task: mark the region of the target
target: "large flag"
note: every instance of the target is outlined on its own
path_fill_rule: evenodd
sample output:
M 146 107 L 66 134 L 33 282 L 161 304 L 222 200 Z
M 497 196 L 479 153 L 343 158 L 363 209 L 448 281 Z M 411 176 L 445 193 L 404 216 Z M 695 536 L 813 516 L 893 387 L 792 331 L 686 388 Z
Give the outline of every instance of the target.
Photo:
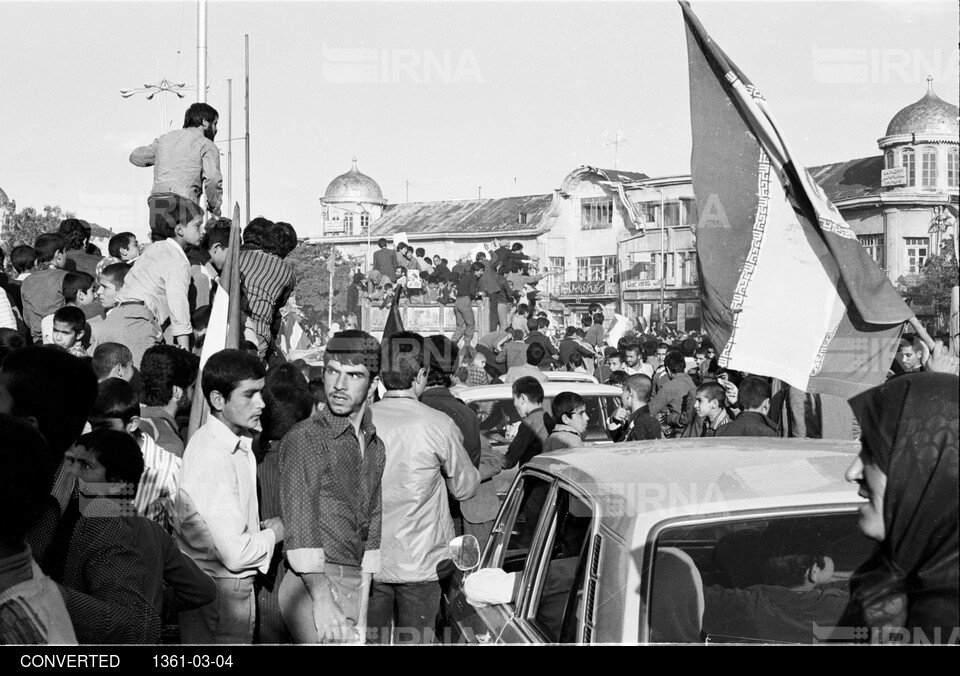
M 238 349 L 243 331 L 241 316 L 241 292 L 239 262 L 241 224 L 239 205 L 235 204 L 230 233 L 227 259 L 218 280 L 219 290 L 215 295 L 201 353 L 200 368 L 197 378 L 188 429 L 188 439 L 206 421 L 209 411 L 201 386 L 201 378 L 203 366 L 211 355 L 224 349 Z
M 804 391 L 849 396 L 882 382 L 893 360 L 902 326 L 913 315 L 885 275 L 865 251 L 836 208 L 803 167 L 794 163 L 765 100 L 754 86 L 709 37 L 687 3 L 682 0 L 688 48 L 693 149 L 691 162 L 693 186 L 700 215 L 696 236 L 703 325 L 715 346 L 722 366 L 778 378 Z
M 404 328 L 399 309 L 399 303 L 400 295 L 404 289 L 398 285 L 395 289 L 388 316 L 385 323 L 381 339 L 382 344 L 386 342 L 388 338 L 397 333 L 403 332 Z

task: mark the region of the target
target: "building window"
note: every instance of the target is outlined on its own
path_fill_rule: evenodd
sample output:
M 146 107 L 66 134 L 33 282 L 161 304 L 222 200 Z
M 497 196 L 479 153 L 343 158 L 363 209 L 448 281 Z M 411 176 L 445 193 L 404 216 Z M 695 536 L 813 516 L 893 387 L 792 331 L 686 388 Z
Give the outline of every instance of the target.
M 368 230 L 370 223 L 370 215 L 366 213 L 360 214 L 360 227 L 362 232 L 366 232 Z
M 919 274 L 926 262 L 929 244 L 929 238 L 905 238 L 906 274 Z
M 887 150 L 885 154 L 885 168 L 888 169 L 895 168 L 896 164 L 894 152 L 893 150 Z
M 929 148 L 925 148 L 922 154 L 922 188 L 935 188 L 937 184 L 937 154 L 935 149 Z
M 862 235 L 857 237 L 859 241 L 868 254 L 877 264 L 881 269 L 885 269 L 884 244 L 884 236 L 881 234 L 873 234 L 871 235 Z
M 354 219 L 353 214 L 346 213 L 343 217 L 343 234 L 347 236 L 351 236 L 355 233 L 353 231 Z
M 585 230 L 590 229 L 599 229 L 612 228 L 613 222 L 613 203 L 611 199 L 606 197 L 599 197 L 595 198 L 581 198 L 581 228 Z
M 958 170 L 960 170 L 957 163 L 960 163 L 960 151 L 956 148 L 950 148 L 947 152 L 947 183 L 948 187 L 955 188 L 960 185 L 960 181 L 958 181 Z
M 915 151 L 911 147 L 903 150 L 901 155 L 902 165 L 904 167 L 906 176 L 906 186 L 911 187 L 915 186 L 916 182 L 915 169 Z
M 696 201 L 692 199 L 681 199 L 682 211 L 682 225 L 693 225 L 697 224 L 699 219 Z
M 675 270 L 676 272 L 675 262 L 676 254 L 667 251 L 663 256 L 658 252 L 652 254 L 655 279 L 665 279 L 669 278 L 674 280 L 672 284 L 675 284 Z
M 602 281 L 606 282 L 613 281 L 616 277 L 616 256 L 592 256 L 594 257 L 577 258 L 577 281 Z
M 698 284 L 697 269 L 697 264 L 696 253 L 692 250 L 678 253 L 681 259 L 681 279 L 680 284 L 683 286 L 695 286 Z
M 520 212 L 518 218 L 518 224 L 522 225 L 527 224 L 528 220 L 527 221 L 528 215 L 526 212 Z
M 564 282 L 565 262 L 565 257 L 549 257 L 549 268 L 548 275 L 542 280 L 548 294 L 558 295 L 560 291 L 560 285 Z

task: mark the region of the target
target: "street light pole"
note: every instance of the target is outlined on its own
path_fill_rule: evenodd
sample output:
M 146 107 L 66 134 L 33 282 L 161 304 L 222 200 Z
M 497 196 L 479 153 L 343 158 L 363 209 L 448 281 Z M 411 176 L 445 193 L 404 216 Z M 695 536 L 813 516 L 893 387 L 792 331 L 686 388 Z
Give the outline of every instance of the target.
M 659 318 L 662 326 L 665 322 L 664 317 L 665 277 L 666 266 L 665 263 L 665 242 L 664 238 L 665 232 L 665 224 L 664 195 L 663 188 L 659 188 L 660 196 L 660 268 L 660 276 L 661 280 L 660 289 Z
M 206 0 L 199 0 L 198 5 L 198 23 L 197 74 L 197 101 L 200 103 L 206 103 L 207 91 L 207 4 Z

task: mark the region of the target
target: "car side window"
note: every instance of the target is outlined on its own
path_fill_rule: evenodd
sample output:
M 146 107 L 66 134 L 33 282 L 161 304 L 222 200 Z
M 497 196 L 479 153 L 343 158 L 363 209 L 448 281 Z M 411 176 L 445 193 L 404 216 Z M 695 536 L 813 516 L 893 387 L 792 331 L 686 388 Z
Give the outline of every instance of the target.
M 840 620 L 850 601 L 849 581 L 853 571 L 871 555 L 872 543 L 858 532 L 856 512 L 761 517 L 710 524 L 680 525 L 665 529 L 659 534 L 653 554 L 649 593 L 649 641 L 654 642 L 765 642 L 814 643 L 845 639 Z
M 491 559 L 484 567 L 499 567 L 508 572 L 521 572 L 525 570 L 540 518 L 549 496 L 551 482 L 535 475 L 526 474 L 508 498 L 509 502 L 491 536 L 492 540 Z
M 592 533 L 593 511 L 589 505 L 578 497 L 559 487 L 548 533 L 543 545 L 532 598 L 527 615 L 532 625 L 536 627 L 549 643 L 572 643 L 577 641 L 580 609 Z

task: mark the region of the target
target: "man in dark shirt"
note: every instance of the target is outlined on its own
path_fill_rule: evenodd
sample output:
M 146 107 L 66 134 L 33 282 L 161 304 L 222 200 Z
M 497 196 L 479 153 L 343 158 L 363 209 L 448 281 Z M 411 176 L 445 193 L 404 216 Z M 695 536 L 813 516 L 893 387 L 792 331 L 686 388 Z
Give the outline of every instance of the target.
M 541 383 L 531 376 L 525 376 L 515 381 L 512 385 L 514 407 L 522 418 L 519 422 L 516 435 L 503 458 L 502 465 L 504 469 L 510 469 L 519 464 L 520 468 L 540 453 L 553 425 L 553 421 L 542 408 L 544 393 Z
M 395 250 L 387 248 L 387 240 L 384 238 L 380 238 L 377 243 L 379 248 L 373 255 L 373 269 L 377 270 L 392 282 L 396 282 L 396 270 L 399 264 Z
M 478 281 L 484 273 L 484 264 L 479 261 L 472 265 L 470 273 L 463 273 L 457 283 L 457 296 L 454 307 L 454 311 L 457 327 L 452 337 L 453 343 L 458 346 L 461 338 L 465 339 L 465 345 L 470 345 L 475 331 L 475 319 L 472 306 L 473 300 L 479 296 Z
M 659 423 L 649 412 L 648 403 L 652 389 L 652 380 L 644 374 L 633 374 L 622 385 L 621 405 L 631 414 L 616 435 L 615 441 L 632 441 L 658 439 L 663 438 Z
M 559 351 L 541 330 L 549 326 L 549 321 L 545 319 L 537 319 L 531 318 L 528 322 L 528 328 L 529 332 L 525 341 L 528 345 L 535 342 L 541 344 L 545 351 L 544 357 L 539 365 L 542 370 L 545 367 L 549 367 L 556 363 L 556 359 L 559 355 Z
M 377 340 L 365 332 L 351 330 L 335 334 L 325 350 L 323 378 L 326 406 L 310 418 L 297 424 L 284 436 L 280 448 L 281 509 L 285 525 L 284 547 L 290 571 L 281 584 L 279 599 L 285 623 L 297 643 L 342 642 L 356 640 L 365 630 L 367 601 L 373 574 L 379 571 L 382 518 L 381 481 L 386 460 L 384 445 L 377 435 L 366 403 L 374 392 L 380 368 L 380 346 Z
M 571 354 L 578 353 L 587 358 L 594 358 L 596 355 L 575 340 L 576 334 L 576 327 L 571 325 L 567 327 L 564 338 L 560 341 L 558 349 L 560 363 L 566 365 Z

